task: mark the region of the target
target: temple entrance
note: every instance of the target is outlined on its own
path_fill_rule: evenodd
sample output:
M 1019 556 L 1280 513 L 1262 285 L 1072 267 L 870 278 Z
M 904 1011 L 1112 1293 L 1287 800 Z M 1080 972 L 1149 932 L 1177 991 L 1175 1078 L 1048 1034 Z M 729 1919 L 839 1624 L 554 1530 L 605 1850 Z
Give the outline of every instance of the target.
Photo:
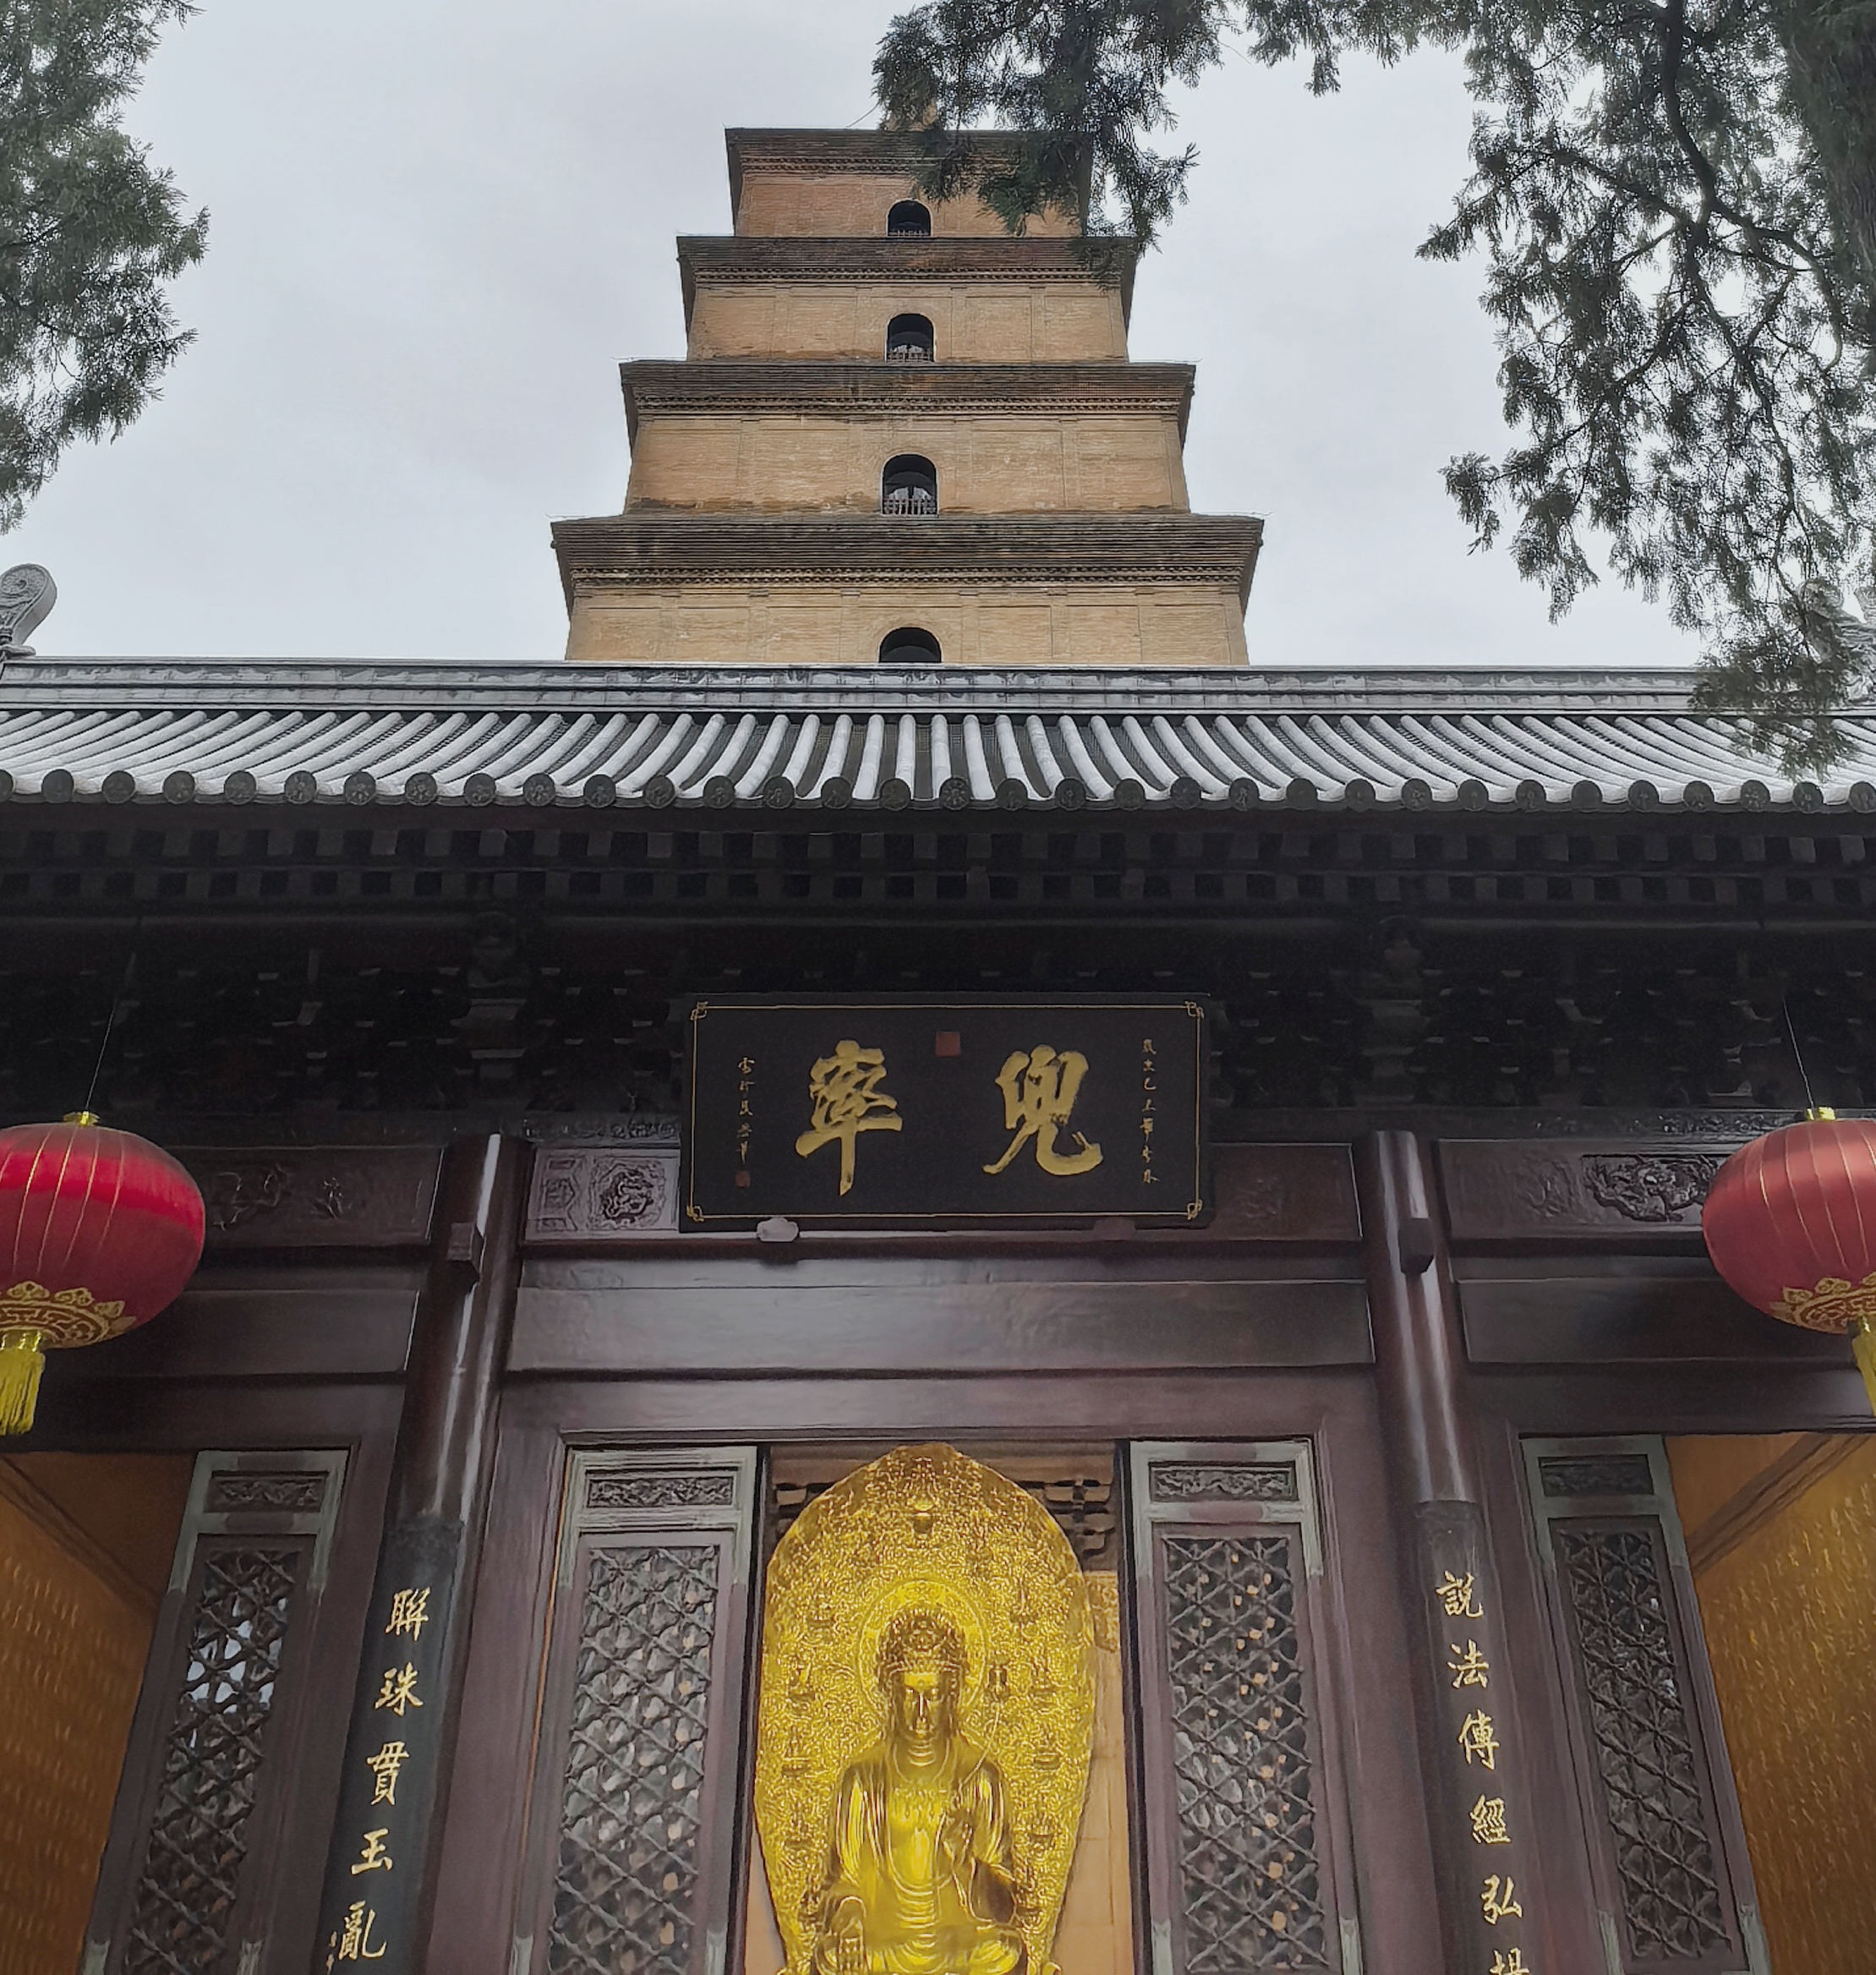
M 189 1455 L 40 1453 L 0 1457 L 0 1975 L 42 1975 L 78 1967 L 147 1657 L 171 1569 L 194 1462 Z
M 592 1967 L 681 1966 L 720 1928 L 730 1966 L 750 1975 L 1132 1975 L 1144 1899 L 1199 1961 L 1241 1949 L 1250 1967 L 1359 1967 L 1343 1752 L 1353 1687 L 1309 1440 L 1029 1443 L 933 1442 L 567 1450 L 538 1729 L 513 1967 L 549 1975 Z
M 1876 1808 L 1876 1717 L 1868 1703 L 1868 1671 L 1876 1656 L 1876 1435 L 1795 1434 L 1684 1437 L 1667 1442 L 1675 1493 L 1773 1968 L 1812 1975 L 1863 1975 L 1876 1941 L 1876 1896 L 1858 1843 Z

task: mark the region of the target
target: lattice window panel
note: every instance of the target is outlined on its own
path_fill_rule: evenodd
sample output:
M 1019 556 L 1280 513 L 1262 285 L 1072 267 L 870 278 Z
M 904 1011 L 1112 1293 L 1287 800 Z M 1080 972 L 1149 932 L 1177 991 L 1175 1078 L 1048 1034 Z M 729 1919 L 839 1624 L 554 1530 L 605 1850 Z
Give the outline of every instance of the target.
M 736 1835 L 748 1825 L 738 1756 L 746 1682 L 758 1463 L 751 1447 L 577 1451 L 569 1455 L 532 1825 L 510 1975 L 721 1975 L 738 1904 Z
M 1553 1532 L 1560 1583 L 1569 1607 L 1602 1799 L 1611 1838 L 1629 1947 L 1638 1958 L 1693 1960 L 1726 1948 L 1731 1938 L 1699 1770 L 1695 1726 L 1681 1672 L 1669 1613 L 1671 1591 L 1664 1580 L 1653 1534 L 1644 1529 L 1564 1526 Z
M 1261 1443 L 1136 1444 L 1130 1451 L 1134 1569 L 1136 1578 L 1149 1914 L 1157 1975 L 1359 1975 L 1363 1954 L 1348 1870 L 1347 1814 L 1324 1749 L 1332 1744 L 1315 1646 L 1322 1566 L 1312 1450 L 1306 1441 Z
M 1695 1975 L 1769 1975 L 1769 1963 L 1701 1635 L 1664 1446 L 1657 1437 L 1638 1436 L 1525 1441 L 1528 1495 L 1554 1606 L 1579 1801 L 1590 1834 L 1599 1918 L 1610 1975 L 1676 1970 Z
M 250 1841 L 250 1828 L 282 1662 L 305 1553 L 304 1546 L 257 1544 L 205 1551 L 200 1560 L 182 1681 L 162 1753 L 159 1786 L 121 1966 L 126 1975 L 207 1975 L 222 1961 Z
M 718 1616 L 719 1546 L 675 1543 L 588 1552 L 564 1786 L 548 1967 L 556 1975 L 683 1975 L 693 1956 L 714 1644 Z
M 1318 1969 L 1329 1966 L 1314 1798 L 1315 1780 L 1299 1633 L 1293 1539 L 1286 1535 L 1167 1538 L 1164 1543 L 1167 1657 L 1178 1792 L 1178 1843 L 1189 1975 L 1234 1975 L 1237 1970 Z
M 83 1975 L 245 1975 L 271 1936 L 306 1844 L 298 1752 L 309 1732 L 304 1677 L 320 1650 L 316 1633 L 348 1463 L 337 1450 L 211 1450 L 198 1454 L 172 1569 L 169 1591 L 146 1664 L 84 1950 Z

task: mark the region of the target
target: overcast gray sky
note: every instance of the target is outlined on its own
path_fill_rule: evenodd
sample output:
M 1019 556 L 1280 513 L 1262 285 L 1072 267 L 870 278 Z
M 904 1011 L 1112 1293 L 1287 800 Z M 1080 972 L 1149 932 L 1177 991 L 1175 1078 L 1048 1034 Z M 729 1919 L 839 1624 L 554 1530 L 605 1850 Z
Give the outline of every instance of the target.
M 211 0 L 164 44 L 129 123 L 211 218 L 208 258 L 177 286 L 178 311 L 200 333 L 156 404 L 116 444 L 74 453 L 0 555 L 52 567 L 62 601 L 35 642 L 43 654 L 559 657 L 566 622 L 546 528 L 550 517 L 616 510 L 628 469 L 616 362 L 683 352 L 673 236 L 729 230 L 722 128 L 870 122 L 868 64 L 891 0 Z M 1132 326 L 1135 357 L 1198 363 L 1187 467 L 1195 508 L 1262 514 L 1267 537 L 1247 620 L 1259 665 L 1682 664 L 1696 654 L 1661 612 L 1611 582 L 1557 627 L 1501 552 L 1473 556 L 1437 477 L 1450 454 L 1501 445 L 1490 333 L 1476 304 L 1480 269 L 1424 265 L 1413 250 L 1460 184 L 1470 111 L 1455 63 L 1423 57 L 1390 74 L 1354 63 L 1340 98 L 1310 100 L 1298 69 L 1268 72 L 1235 57 L 1189 100 L 1181 133 L 1201 150 L 1192 200 L 1140 273 Z

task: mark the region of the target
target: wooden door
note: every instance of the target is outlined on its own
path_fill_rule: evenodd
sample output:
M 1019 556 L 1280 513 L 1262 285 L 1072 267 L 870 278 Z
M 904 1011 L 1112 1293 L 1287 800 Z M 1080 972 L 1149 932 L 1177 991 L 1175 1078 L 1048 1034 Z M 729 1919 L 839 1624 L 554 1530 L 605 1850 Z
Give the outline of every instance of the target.
M 743 1826 L 740 1768 L 752 1617 L 751 1583 L 758 1463 L 754 1448 L 575 1450 L 568 1458 L 524 1874 L 511 1961 L 512 1975 L 575 1975 L 599 1967 L 645 1975 L 725 1975 Z
M 342 1452 L 202 1453 L 200 1456 L 144 1682 L 85 1954 L 85 1975 L 260 1975 L 291 1863 L 287 1837 L 321 1633 L 320 1622 L 347 1458 Z
M 1297 1440 L 1255 1443 L 1135 1443 L 1129 1466 L 1151 1975 L 1244 1975 L 1274 1969 L 1360 1975 L 1360 1937 L 1351 1883 L 1334 1688 L 1325 1657 L 1324 1556 L 1311 1444 Z

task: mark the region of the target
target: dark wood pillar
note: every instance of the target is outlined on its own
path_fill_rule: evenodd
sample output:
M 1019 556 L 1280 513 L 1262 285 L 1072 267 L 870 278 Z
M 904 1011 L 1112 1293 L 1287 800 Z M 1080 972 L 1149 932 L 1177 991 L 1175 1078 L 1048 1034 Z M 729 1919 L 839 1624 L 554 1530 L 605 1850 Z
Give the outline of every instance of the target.
M 458 1142 L 446 1156 L 433 1231 L 429 1273 L 417 1319 L 387 1514 L 370 1606 L 321 1904 L 314 1967 L 325 1972 L 369 1962 L 377 1975 L 414 1975 L 423 1966 L 473 1591 L 493 1455 L 496 1405 L 517 1292 L 519 1233 L 528 1149 L 521 1141 L 492 1137 Z
M 1369 1135 L 1357 1154 L 1380 1409 L 1398 1528 L 1419 1702 L 1419 1721 L 1447 1967 L 1456 1975 L 1555 1975 L 1540 1901 L 1535 1841 L 1500 1592 L 1489 1549 L 1458 1314 L 1425 1146 L 1413 1133 L 1390 1130 Z

